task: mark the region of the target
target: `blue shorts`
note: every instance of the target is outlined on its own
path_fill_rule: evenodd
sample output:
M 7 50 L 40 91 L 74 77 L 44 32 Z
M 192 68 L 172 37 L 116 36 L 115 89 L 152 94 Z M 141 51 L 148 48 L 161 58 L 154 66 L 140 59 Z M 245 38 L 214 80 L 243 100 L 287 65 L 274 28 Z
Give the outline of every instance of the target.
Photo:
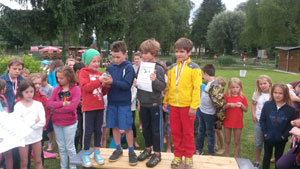
M 133 117 L 132 115 L 131 106 L 121 106 L 109 105 L 107 106 L 106 123 L 106 128 L 118 128 L 122 130 L 132 130 Z

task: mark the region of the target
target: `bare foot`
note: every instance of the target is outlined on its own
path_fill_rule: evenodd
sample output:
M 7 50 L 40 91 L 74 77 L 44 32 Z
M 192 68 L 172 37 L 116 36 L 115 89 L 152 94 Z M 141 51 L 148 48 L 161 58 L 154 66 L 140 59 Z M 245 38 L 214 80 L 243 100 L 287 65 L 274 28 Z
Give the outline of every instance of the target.
M 140 147 L 137 141 L 135 140 L 134 146 L 137 148 L 139 148 Z
M 166 151 L 168 153 L 172 153 L 171 148 L 172 147 L 168 147 Z
M 226 149 L 222 148 L 220 149 L 215 153 L 219 155 L 220 155 L 224 154 L 225 150 Z
M 216 143 L 214 146 L 215 151 L 216 150 L 218 150 L 218 145 Z

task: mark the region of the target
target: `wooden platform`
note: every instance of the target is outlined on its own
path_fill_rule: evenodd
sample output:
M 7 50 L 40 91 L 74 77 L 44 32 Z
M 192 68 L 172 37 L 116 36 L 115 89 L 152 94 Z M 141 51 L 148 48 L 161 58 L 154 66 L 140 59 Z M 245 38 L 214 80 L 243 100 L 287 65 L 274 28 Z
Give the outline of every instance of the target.
M 236 160 L 235 158 L 223 157 L 215 156 L 195 155 L 193 156 L 194 168 L 197 169 L 250 169 L 253 167 L 250 161 L 246 159 L 244 159 Z M 92 164 L 93 162 L 93 168 L 114 169 L 147 169 L 146 164 L 147 160 L 140 162 L 135 166 L 130 166 L 128 162 L 128 150 L 123 150 L 123 156 L 118 159 L 118 161 L 114 162 L 109 162 L 108 158 L 113 153 L 114 149 L 103 148 L 102 150 L 101 148 L 101 155 L 105 160 L 105 164 L 103 165 L 97 165 L 93 158 L 93 154 L 91 154 Z M 164 153 L 163 151 L 162 156 L 162 161 L 155 167 L 154 168 L 166 169 L 170 168 L 170 165 L 173 158 L 174 158 L 173 153 Z M 70 163 L 76 165 L 81 166 L 81 162 L 82 150 L 81 152 L 77 154 L 75 158 L 70 160 Z M 135 152 L 138 156 L 141 150 L 135 150 Z M 243 163 L 243 166 L 240 166 L 239 163 Z

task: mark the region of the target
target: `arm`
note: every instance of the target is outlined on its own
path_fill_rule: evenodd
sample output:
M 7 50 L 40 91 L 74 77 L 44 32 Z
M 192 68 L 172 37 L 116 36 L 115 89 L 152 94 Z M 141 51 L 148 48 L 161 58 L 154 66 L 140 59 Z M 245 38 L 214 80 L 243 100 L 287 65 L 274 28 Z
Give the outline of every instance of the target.
M 168 99 L 169 95 L 169 92 L 171 84 L 170 85 L 171 81 L 171 75 L 172 77 L 171 73 L 171 70 L 169 70 L 168 73 L 167 85 L 165 89 L 165 93 L 163 103 L 165 108 L 167 108 L 167 106 L 169 103 L 169 97 Z M 165 112 L 167 111 L 165 110 L 164 110 Z
M 156 73 L 156 77 L 154 81 L 152 81 L 152 86 L 153 90 L 161 92 L 162 91 L 165 89 L 166 85 L 164 77 L 165 72 L 164 72 L 163 68 L 159 66 L 158 68 L 157 66 Z
M 112 84 L 112 86 L 117 88 L 125 90 L 129 90 L 131 88 L 135 74 L 134 70 L 132 66 L 127 66 L 127 68 L 125 68 L 125 74 L 123 80 L 119 80 L 113 79 Z
M 57 112 L 65 113 L 76 110 L 80 101 L 81 96 L 81 92 L 79 87 L 75 86 L 75 88 L 74 86 L 71 92 L 70 90 L 70 92 L 72 96 L 72 98 L 71 96 L 72 100 L 70 100 L 70 104 L 66 106 L 64 106 L 55 110 L 55 112 L 59 113 Z
M 39 121 L 31 126 L 31 128 L 35 130 L 36 129 L 42 128 L 44 127 L 46 122 L 45 121 L 45 113 L 44 108 L 42 104 L 37 104 L 36 110 L 37 108 L 38 110 L 39 115 L 38 113 L 38 115 Z
M 53 91 L 50 97 L 47 102 L 46 107 L 46 108 L 51 109 L 55 109 L 63 107 L 63 101 L 57 100 L 56 101 L 56 97 L 58 94 L 58 87 L 56 87 Z
M 288 123 L 286 128 L 283 134 L 284 139 L 287 139 L 289 137 L 290 133 L 289 132 L 293 127 L 290 122 L 296 119 L 296 113 L 293 107 L 292 110 L 292 114 L 288 119 Z
M 209 93 L 210 98 L 213 104 L 216 109 L 220 109 L 224 106 L 225 102 L 224 93 L 224 88 L 220 86 L 222 85 L 216 84 L 211 84 L 210 88 L 208 93 Z
M 200 87 L 202 83 L 202 76 L 201 69 L 199 68 L 197 68 L 192 70 L 192 80 L 193 80 L 192 82 L 193 86 L 192 97 L 192 101 L 190 107 L 191 108 L 196 110 L 199 106 L 200 104 Z
M 252 99 L 251 110 L 252 114 L 252 118 L 254 122 L 257 122 L 257 119 L 255 115 L 256 109 L 256 105 L 257 103 L 253 100 Z
M 261 129 L 265 138 L 267 135 L 267 129 L 268 131 L 267 126 L 267 116 L 266 103 L 263 107 L 261 115 L 259 122 L 260 122 Z

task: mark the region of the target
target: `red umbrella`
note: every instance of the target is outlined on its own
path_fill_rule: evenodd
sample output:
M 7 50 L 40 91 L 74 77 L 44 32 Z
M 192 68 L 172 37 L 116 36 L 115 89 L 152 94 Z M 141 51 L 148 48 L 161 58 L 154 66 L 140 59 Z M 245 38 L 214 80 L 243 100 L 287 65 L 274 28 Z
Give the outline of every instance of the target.
M 55 47 L 50 46 L 46 47 L 38 51 L 44 52 L 47 51 L 54 51 L 61 52 L 62 50 L 56 47 Z
M 77 53 L 83 53 L 88 49 L 81 49 L 77 51 L 79 52 Z

